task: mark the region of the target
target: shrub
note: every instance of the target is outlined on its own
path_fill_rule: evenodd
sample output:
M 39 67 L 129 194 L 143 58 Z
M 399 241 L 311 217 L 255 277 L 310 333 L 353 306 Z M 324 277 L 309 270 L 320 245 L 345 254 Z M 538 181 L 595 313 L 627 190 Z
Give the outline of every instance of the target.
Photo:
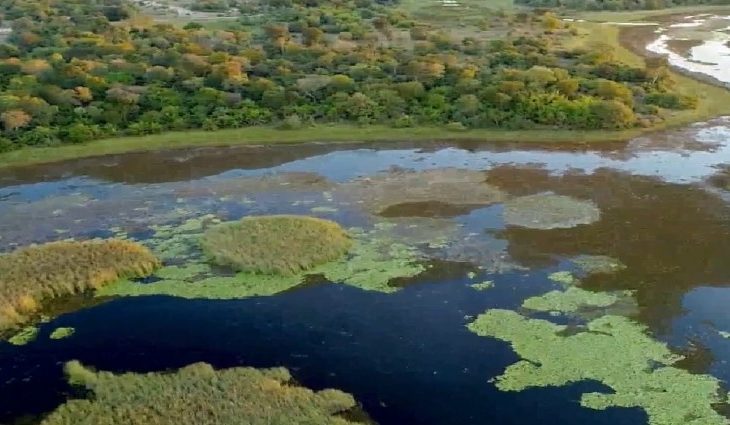
M 408 115 L 401 115 L 401 116 L 395 119 L 392 124 L 394 128 L 410 128 L 415 126 L 416 124 L 415 120 L 410 116 Z
M 127 373 L 116 375 L 109 372 L 96 372 L 76 361 L 66 363 L 65 371 L 70 383 L 82 387 L 90 392 L 89 399 L 73 399 L 60 406 L 43 421 L 42 425 L 77 424 L 124 425 L 256 425 L 279 424 L 306 425 L 310 424 L 333 425 L 348 425 L 356 423 L 340 415 L 356 407 L 356 402 L 352 396 L 339 390 L 327 389 L 316 392 L 290 383 L 291 377 L 285 368 L 259 369 L 239 367 L 215 371 L 209 364 L 198 363 L 187 366 L 172 373 Z
M 303 128 L 303 123 L 301 119 L 298 115 L 290 115 L 283 120 L 279 126 L 280 129 L 285 130 L 294 130 Z
M 202 237 L 201 244 L 204 251 L 214 263 L 234 268 L 234 270 L 268 274 L 291 275 L 337 259 L 344 255 L 351 248 L 351 239 L 337 223 L 312 217 L 287 215 L 247 217 L 237 222 L 223 224 L 209 229 Z
M 26 320 L 28 314 L 37 311 L 43 301 L 68 295 L 76 294 L 89 289 L 95 289 L 124 277 L 132 278 L 150 275 L 160 264 L 153 254 L 146 248 L 136 243 L 118 240 L 104 240 L 106 241 L 64 242 L 56 242 L 23 248 L 9 254 L 0 255 L 0 329 L 7 328 Z
M 645 99 L 645 103 L 663 108 L 672 109 L 693 109 L 697 107 L 697 98 L 693 96 L 686 96 L 673 93 L 663 93 L 655 92 L 647 95 Z
M 446 125 L 446 129 L 450 131 L 456 132 L 460 132 L 467 131 L 468 129 L 463 123 L 456 121 L 455 122 L 451 122 Z

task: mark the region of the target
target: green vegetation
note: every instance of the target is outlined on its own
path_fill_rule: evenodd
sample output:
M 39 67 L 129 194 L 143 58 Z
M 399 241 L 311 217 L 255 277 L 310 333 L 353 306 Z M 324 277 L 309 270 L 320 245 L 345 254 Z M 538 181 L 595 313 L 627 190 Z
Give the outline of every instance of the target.
M 472 284 L 469 286 L 478 291 L 482 291 L 490 289 L 494 287 L 494 282 L 492 281 L 485 281 L 481 283 Z
M 162 425 L 245 425 L 298 424 L 346 425 L 355 423 L 341 415 L 355 408 L 357 404 L 351 395 L 330 388 L 316 392 L 290 383 L 292 377 L 285 368 L 266 369 L 236 368 L 216 370 L 204 362 L 190 365 L 171 373 L 124 374 L 116 375 L 109 372 L 95 372 L 74 360 L 64 366 L 69 382 L 90 391 L 90 398 L 69 400 L 40 422 L 44 425 L 92 424 L 97 425 L 146 425 L 152 423 Z
M 583 272 L 589 275 L 594 274 L 609 274 L 618 272 L 626 269 L 626 265 L 614 258 L 600 255 L 583 255 L 570 260 Z
M 566 333 L 567 327 L 542 320 L 530 319 L 510 310 L 488 310 L 467 327 L 480 336 L 493 337 L 510 343 L 515 351 L 523 360 L 508 367 L 496 381 L 496 386 L 503 391 L 520 391 L 532 387 L 561 386 L 588 380 L 597 381 L 611 388 L 613 393 L 587 393 L 582 396 L 581 403 L 584 407 L 601 410 L 611 407 L 639 407 L 648 414 L 650 425 L 727 425 L 728 420 L 713 409 L 713 405 L 727 401 L 717 379 L 708 375 L 693 374 L 672 365 L 683 358 L 674 354 L 665 345 L 648 336 L 644 327 L 622 316 L 604 316 L 589 322 L 585 328 L 575 332 Z
M 425 271 L 420 254 L 415 248 L 396 241 L 389 232 L 390 226 L 375 226 L 374 230 L 350 229 L 351 238 L 349 252 L 337 260 L 289 275 L 240 272 L 233 276 L 223 276 L 212 270 L 211 266 L 203 262 L 204 257 L 198 246 L 198 241 L 206 227 L 219 223 L 211 216 L 189 219 L 179 226 L 155 226 L 156 234 L 147 242 L 161 258 L 184 263 L 177 265 L 169 265 L 158 270 L 154 275 L 162 280 L 151 283 L 140 283 L 129 280 L 123 280 L 96 290 L 96 296 L 130 296 L 165 295 L 186 298 L 227 299 L 237 299 L 255 296 L 270 296 L 299 286 L 311 277 L 320 276 L 333 283 L 342 283 L 363 289 L 384 292 L 394 292 L 399 288 L 390 284 L 394 280 L 414 277 Z
M 675 91 L 665 66 L 636 67 L 617 63 L 607 49 L 566 49 L 575 32 L 550 13 L 489 13 L 456 29 L 443 22 L 421 22 L 417 12 L 409 17 L 408 8 L 366 0 L 326 1 L 313 5 L 305 1 L 247 2 L 249 15 L 220 29 L 188 24 L 181 28 L 130 16 L 128 1 L 121 0 L 112 8 L 102 6 L 100 0 L 50 1 L 41 5 L 27 0 L 3 0 L 0 9 L 14 30 L 0 50 L 0 118 L 3 128 L 0 146 L 4 150 L 84 141 L 120 136 L 143 136 L 172 130 L 237 128 L 270 125 L 297 132 L 312 124 L 350 123 L 365 127 L 379 122 L 401 129 L 424 126 L 444 128 L 443 134 L 458 134 L 463 129 L 528 130 L 616 130 L 649 128 L 660 125 L 671 110 L 647 103 L 645 99 L 662 99 L 661 106 L 692 108 L 693 102 L 665 102 Z M 217 142 L 199 134 L 160 138 L 156 143 L 169 145 L 185 136 L 187 144 Z M 270 138 L 285 133 L 259 129 Z M 615 137 L 596 133 L 586 137 L 600 139 Z M 316 137 L 323 130 L 298 133 Z M 125 141 L 127 147 L 144 143 Z M 361 138 L 350 133 L 348 140 Z
M 15 334 L 8 339 L 8 342 L 14 345 L 20 346 L 25 345 L 35 340 L 38 336 L 39 330 L 36 326 L 28 326 L 23 328 Z
M 681 126 L 723 115 L 730 115 L 730 91 L 722 87 L 701 81 L 668 70 L 668 75 L 673 82 L 673 91 L 680 95 L 696 97 L 699 103 L 695 109 L 676 111 L 672 111 L 663 115 L 664 122 L 654 128 L 665 128 Z M 648 61 L 643 57 L 629 50 L 628 46 L 622 45 L 622 41 L 630 41 L 622 39 L 621 32 L 630 30 L 630 28 L 591 22 L 574 22 L 573 26 L 579 32 L 579 36 L 566 41 L 566 49 L 604 49 L 611 53 L 615 62 L 626 64 L 633 67 L 665 67 L 661 61 L 653 60 Z M 619 21 L 623 20 L 634 21 L 659 15 L 659 12 L 637 12 L 606 12 L 581 14 L 581 18 L 599 21 Z M 674 9 L 662 13 L 685 13 L 696 14 L 704 11 L 713 12 L 711 7 L 700 8 Z
M 87 290 L 96 289 L 122 278 L 144 277 L 150 274 L 161 264 L 147 248 L 132 242 L 117 240 L 104 240 L 102 241 L 68 242 L 57 242 L 23 248 L 8 254 L 0 255 L 0 329 L 4 329 L 28 319 L 28 315 L 37 311 L 46 300 L 79 293 Z
M 565 286 L 571 286 L 577 284 L 578 281 L 572 273 L 567 271 L 561 271 L 552 273 L 548 277 L 548 279 L 561 284 Z
M 236 223 L 226 223 L 208 229 L 201 239 L 202 250 L 216 264 L 231 267 L 238 271 L 266 274 L 275 274 L 289 276 L 308 270 L 315 266 L 336 260 L 344 255 L 352 245 L 352 241 L 344 230 L 335 222 L 307 216 L 278 215 L 270 216 L 246 217 Z
M 632 295 L 630 291 L 617 294 L 602 292 L 595 292 L 589 291 L 575 287 L 570 287 L 563 291 L 554 290 L 540 296 L 533 297 L 526 299 L 521 306 L 530 310 L 548 312 L 574 313 L 585 308 L 604 308 L 616 304 L 623 297 Z
M 55 340 L 67 338 L 71 336 L 75 333 L 75 329 L 72 327 L 60 327 L 55 329 L 54 329 L 50 335 L 49 334 L 49 338 Z
M 209 275 L 203 278 L 183 277 L 176 279 L 166 279 L 153 283 L 143 284 L 127 280 L 122 280 L 100 289 L 96 292 L 96 296 L 131 296 L 164 295 L 192 299 L 200 298 L 205 299 L 238 299 L 256 296 L 271 296 L 302 284 L 302 275 L 288 276 L 255 274 L 247 273 L 238 273 L 234 276 L 217 276 Z M 159 271 L 164 272 L 165 268 Z
M 600 219 L 600 210 L 593 202 L 574 199 L 567 196 L 548 194 L 537 194 L 512 199 L 505 202 L 504 215 L 504 220 L 507 225 L 546 230 L 552 229 L 571 228 L 576 226 L 594 223 Z

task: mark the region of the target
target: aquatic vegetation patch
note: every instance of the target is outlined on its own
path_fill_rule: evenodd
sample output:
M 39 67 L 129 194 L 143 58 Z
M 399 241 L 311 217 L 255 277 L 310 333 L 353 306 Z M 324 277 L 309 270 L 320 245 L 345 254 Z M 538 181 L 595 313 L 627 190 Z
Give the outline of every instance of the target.
M 256 296 L 270 296 L 293 288 L 305 282 L 309 276 L 319 275 L 329 281 L 357 287 L 364 290 L 371 290 L 383 292 L 393 292 L 399 289 L 389 284 L 393 279 L 414 277 L 426 270 L 419 251 L 414 247 L 396 242 L 388 234 L 389 226 L 377 226 L 374 230 L 350 229 L 352 244 L 348 253 L 337 260 L 291 275 L 264 274 L 247 272 L 239 272 L 232 276 L 222 276 L 215 273 L 208 264 L 200 263 L 193 260 L 184 264 L 163 267 L 154 274 L 163 280 L 145 284 L 126 279 L 96 290 L 96 296 L 131 296 L 164 295 L 186 298 L 219 299 L 238 299 Z
M 0 329 L 6 328 L 26 320 L 28 315 L 38 310 L 44 301 L 67 295 L 71 295 L 98 288 L 122 278 L 133 278 L 147 276 L 160 266 L 159 260 L 146 248 L 133 242 L 117 240 L 95 240 L 80 242 L 75 241 L 57 242 L 23 248 L 6 255 L 0 255 Z
M 142 284 L 128 280 L 122 280 L 97 291 L 95 296 L 137 296 L 164 295 L 190 299 L 240 299 L 255 296 L 267 296 L 274 295 L 302 284 L 302 276 L 296 275 L 292 276 L 266 275 L 240 272 L 233 276 L 212 276 L 197 280 L 180 280 L 168 279 L 148 284 Z
M 566 196 L 544 193 L 510 199 L 504 203 L 504 220 L 507 225 L 544 230 L 569 228 L 594 223 L 600 219 L 600 211 L 595 203 Z
M 345 418 L 342 414 L 357 407 L 357 403 L 351 395 L 335 389 L 316 391 L 292 384 L 290 373 L 285 368 L 259 369 L 240 367 L 216 370 L 206 363 L 196 363 L 172 372 L 138 374 L 134 373 L 115 374 L 103 371 L 97 372 L 76 361 L 71 361 L 64 366 L 70 384 L 85 388 L 92 395 L 87 399 L 71 399 L 59 407 L 43 420 L 42 425 L 90 424 L 111 425 L 239 425 L 302 424 L 344 425 L 357 423 Z
M 470 287 L 478 291 L 482 291 L 490 289 L 494 287 L 494 282 L 492 281 L 485 281 L 483 282 L 470 285 Z
M 440 168 L 422 171 L 395 169 L 370 177 L 359 179 L 340 185 L 337 190 L 341 195 L 354 200 L 370 211 L 379 214 L 384 213 L 390 216 L 404 216 L 409 212 L 416 216 L 423 216 L 422 208 L 401 209 L 398 214 L 393 213 L 398 206 L 430 203 L 434 205 L 448 205 L 450 209 L 467 207 L 467 209 L 501 202 L 507 197 L 504 192 L 486 182 L 486 173 L 479 171 L 455 168 Z
M 75 328 L 71 327 L 61 327 L 54 329 L 49 336 L 50 339 L 57 340 L 67 338 L 71 336 L 75 333 Z
M 339 209 L 335 207 L 323 206 L 316 206 L 318 207 L 313 207 L 309 210 L 313 213 L 335 213 L 339 211 Z
M 672 353 L 665 344 L 655 340 L 648 335 L 645 327 L 625 317 L 608 315 L 593 320 L 578 332 L 566 333 L 568 327 L 544 320 L 527 318 L 514 311 L 495 309 L 481 314 L 467 328 L 481 336 L 497 338 L 509 343 L 522 360 L 510 366 L 494 381 L 501 391 L 519 391 L 534 387 L 561 386 L 585 380 L 597 381 L 611 388 L 614 393 L 585 393 L 581 399 L 581 406 L 600 410 L 612 407 L 639 407 L 647 413 L 650 425 L 726 425 L 729 421 L 713 409 L 714 404 L 726 402 L 726 394 L 722 391 L 718 379 L 708 375 L 693 374 L 674 366 L 682 357 Z
M 343 256 L 352 247 L 352 242 L 346 231 L 336 223 L 331 221 L 307 216 L 277 215 L 269 216 L 246 217 L 237 222 L 218 225 L 207 230 L 201 239 L 201 245 L 205 253 L 214 263 L 225 266 L 229 266 L 239 271 L 267 274 L 275 274 L 291 276 L 321 264 L 335 260 Z
M 626 265 L 619 260 L 612 257 L 600 255 L 582 255 L 571 260 L 575 265 L 579 267 L 581 271 L 589 275 L 594 274 L 609 274 L 618 272 L 626 269 Z
M 568 286 L 574 285 L 578 283 L 578 281 L 572 273 L 567 271 L 558 271 L 560 272 L 555 272 L 548 275 L 548 279 L 555 282 L 563 285 Z
M 570 287 L 563 291 L 554 290 L 542 295 L 529 298 L 523 302 L 522 307 L 530 310 L 548 312 L 554 312 L 573 313 L 586 308 L 603 308 L 611 306 L 617 303 L 624 297 L 631 296 L 631 291 L 623 291 L 619 293 L 597 292 L 588 291 L 577 287 Z
M 38 336 L 39 330 L 36 326 L 28 326 L 23 328 L 15 334 L 8 339 L 8 342 L 14 345 L 20 346 L 25 345 L 35 340 Z
M 356 229 L 350 229 L 355 242 L 348 255 L 337 261 L 325 264 L 311 270 L 309 274 L 320 274 L 333 283 L 342 283 L 363 289 L 384 292 L 395 292 L 399 288 L 389 285 L 390 281 L 397 278 L 407 278 L 417 276 L 425 270 L 420 253 L 416 248 L 395 241 L 382 233 L 388 233 L 377 229 L 367 232 Z

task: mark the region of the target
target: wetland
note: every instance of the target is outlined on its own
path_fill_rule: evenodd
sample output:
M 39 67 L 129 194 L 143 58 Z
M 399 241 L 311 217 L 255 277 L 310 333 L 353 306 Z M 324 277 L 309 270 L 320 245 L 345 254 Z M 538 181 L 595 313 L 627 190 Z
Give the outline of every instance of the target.
M 184 415 L 181 391 L 188 406 L 209 406 L 211 414 L 194 423 L 266 423 L 273 419 L 288 423 L 471 424 L 727 424 L 726 381 L 730 376 L 730 323 L 723 311 L 730 298 L 730 193 L 723 177 L 730 152 L 730 121 L 722 119 L 638 138 L 625 144 L 594 147 L 519 146 L 481 142 L 438 142 L 427 147 L 412 142 L 207 148 L 125 154 L 0 170 L 0 239 L 4 250 L 2 266 L 17 274 L 34 268 L 19 259 L 61 247 L 77 259 L 102 246 L 124 247 L 123 267 L 102 283 L 91 279 L 77 290 L 53 290 L 52 276 L 88 271 L 55 266 L 40 279 L 42 308 L 8 324 L 0 349 L 0 423 L 89 423 L 111 411 L 129 423 L 145 423 L 159 408 Z M 275 412 L 277 416 L 240 417 L 242 411 Z M 242 255 L 258 250 L 278 253 L 274 257 Z M 251 398 L 226 400 L 236 392 L 252 392 Z

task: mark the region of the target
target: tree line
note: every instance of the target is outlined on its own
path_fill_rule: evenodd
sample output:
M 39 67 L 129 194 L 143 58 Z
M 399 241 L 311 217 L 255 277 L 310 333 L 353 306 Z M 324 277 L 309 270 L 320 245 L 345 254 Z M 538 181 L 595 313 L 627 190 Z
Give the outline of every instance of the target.
M 245 16 L 229 29 L 209 29 L 195 23 L 179 26 L 154 22 L 138 14 L 125 0 L 0 0 L 0 9 L 13 32 L 0 46 L 0 151 L 30 146 L 80 142 L 119 135 L 146 135 L 170 130 L 231 128 L 265 124 L 294 129 L 312 123 L 352 122 L 362 125 L 385 122 L 395 127 L 443 125 L 456 130 L 471 128 L 527 129 L 531 128 L 616 129 L 653 125 L 661 120 L 661 109 L 694 108 L 697 99 L 676 94 L 666 66 L 661 60 L 650 61 L 644 69 L 617 63 L 609 46 L 597 45 L 587 49 L 563 48 L 563 41 L 576 34 L 551 13 L 527 13 L 491 17 L 496 25 L 519 29 L 496 39 L 479 30 L 458 37 L 446 28 L 417 23 L 395 5 L 367 0 L 272 0 L 259 6 L 268 13 Z

